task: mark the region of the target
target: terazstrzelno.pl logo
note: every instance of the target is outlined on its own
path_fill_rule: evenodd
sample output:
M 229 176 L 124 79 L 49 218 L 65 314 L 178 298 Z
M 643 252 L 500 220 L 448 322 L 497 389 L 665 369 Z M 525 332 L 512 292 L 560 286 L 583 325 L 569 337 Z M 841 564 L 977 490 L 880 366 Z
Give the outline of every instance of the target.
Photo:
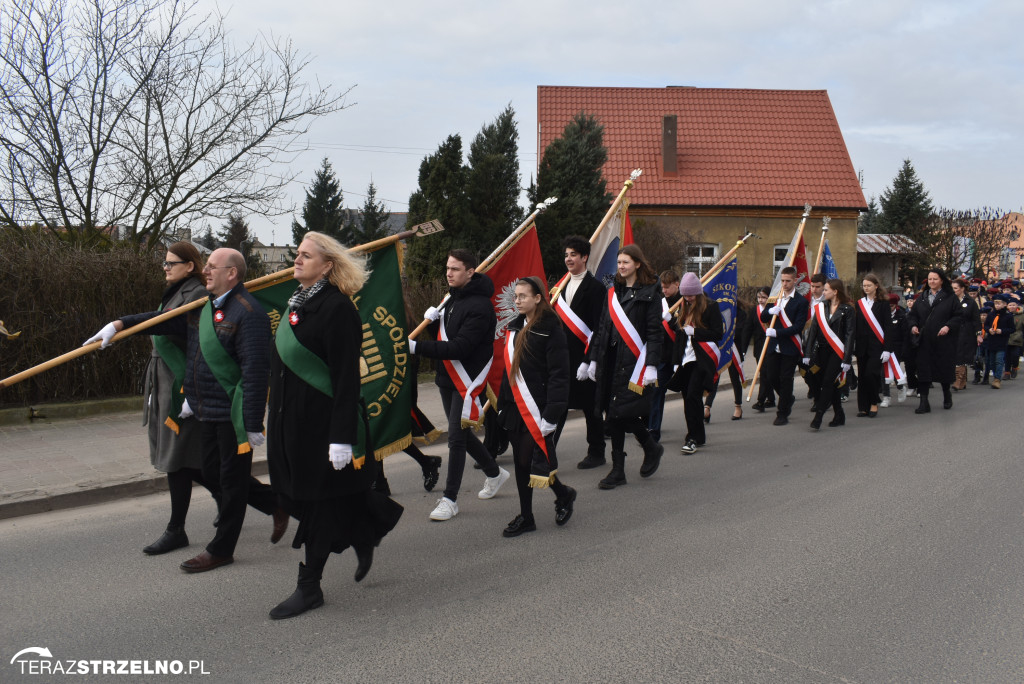
M 10 663 L 22 675 L 166 675 L 210 675 L 203 660 L 117 659 L 60 659 L 54 658 L 49 648 L 29 647 L 21 650 L 12 657 Z

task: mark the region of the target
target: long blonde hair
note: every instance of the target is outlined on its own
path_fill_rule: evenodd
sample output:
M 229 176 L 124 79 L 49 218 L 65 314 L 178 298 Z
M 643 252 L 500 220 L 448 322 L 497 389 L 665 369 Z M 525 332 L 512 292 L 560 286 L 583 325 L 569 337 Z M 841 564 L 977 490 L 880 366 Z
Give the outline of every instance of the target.
M 335 239 L 322 233 L 311 231 L 305 234 L 303 238 L 308 239 L 315 244 L 323 257 L 333 265 L 327 275 L 328 280 L 343 293 L 350 296 L 356 294 L 363 286 L 370 276 L 370 271 L 367 267 L 365 257 L 360 254 L 351 252 Z

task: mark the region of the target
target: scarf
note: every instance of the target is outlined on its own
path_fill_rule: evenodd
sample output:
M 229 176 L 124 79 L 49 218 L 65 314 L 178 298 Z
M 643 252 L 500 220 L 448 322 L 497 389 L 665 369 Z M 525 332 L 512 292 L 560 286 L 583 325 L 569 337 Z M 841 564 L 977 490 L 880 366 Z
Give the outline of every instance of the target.
M 301 307 L 306 301 L 324 288 L 330 282 L 325 278 L 318 281 L 311 286 L 307 288 L 300 286 L 290 298 L 288 302 L 290 311 L 294 311 Z

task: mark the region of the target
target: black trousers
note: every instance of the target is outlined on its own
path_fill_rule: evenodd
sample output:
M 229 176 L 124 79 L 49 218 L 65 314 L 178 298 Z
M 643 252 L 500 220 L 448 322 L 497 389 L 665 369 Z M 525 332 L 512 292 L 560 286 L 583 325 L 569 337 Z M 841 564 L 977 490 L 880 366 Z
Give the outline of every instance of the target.
M 794 377 L 799 358 L 775 352 L 768 352 L 764 364 L 765 368 L 763 375 L 769 379 L 771 386 L 778 395 L 777 414 L 783 416 L 789 417 L 795 401 L 794 394 Z
M 882 382 L 882 366 L 873 360 L 863 364 L 858 358 L 857 370 L 858 384 L 857 390 L 858 408 L 861 413 L 870 411 L 872 405 L 877 405 L 879 401 Z
M 705 386 L 709 380 L 707 371 L 696 362 L 692 362 L 683 366 L 681 370 L 681 380 L 683 385 L 684 415 L 687 428 L 687 439 L 693 440 L 698 446 L 706 444 L 706 435 L 704 427 L 703 416 L 704 399 L 703 395 Z
M 842 391 L 836 384 L 841 372 L 842 359 L 834 353 L 829 353 L 823 365 L 816 374 L 820 386 L 820 390 L 815 404 L 816 412 L 823 413 L 831 407 L 837 417 L 842 411 Z
M 533 489 L 529 486 L 531 470 L 531 464 L 535 455 L 534 452 L 539 448 L 533 436 L 522 423 L 517 429 L 509 431 L 509 437 L 512 448 L 517 489 L 520 501 L 521 514 L 524 518 L 533 519 L 532 501 L 533 497 Z M 556 474 L 550 488 L 558 499 L 564 499 L 568 493 L 568 489 L 558 478 Z M 550 436 L 547 440 L 548 451 L 553 455 L 555 451 L 554 441 Z
M 461 416 L 463 399 L 453 388 L 439 387 L 443 406 L 448 419 L 448 439 L 449 455 L 446 485 L 443 495 L 452 501 L 456 501 L 461 484 L 465 466 L 465 459 L 467 452 L 482 468 L 487 477 L 495 477 L 500 472 L 494 459 L 477 437 L 473 433 L 471 429 L 461 427 Z
M 582 407 L 586 425 L 587 455 L 597 458 L 604 458 L 606 450 L 604 432 L 604 419 L 602 415 L 594 410 L 593 402 L 588 406 Z M 552 438 L 555 445 L 557 446 L 568 415 L 566 412 L 560 420 Z
M 209 553 L 216 556 L 232 556 L 244 521 L 247 505 L 251 505 L 268 516 L 278 508 L 278 500 L 270 486 L 251 476 L 252 450 L 239 454 L 234 428 L 230 422 L 201 422 L 202 464 L 202 476 L 212 491 L 219 492 L 219 505 L 220 521 L 213 540 L 205 547 Z

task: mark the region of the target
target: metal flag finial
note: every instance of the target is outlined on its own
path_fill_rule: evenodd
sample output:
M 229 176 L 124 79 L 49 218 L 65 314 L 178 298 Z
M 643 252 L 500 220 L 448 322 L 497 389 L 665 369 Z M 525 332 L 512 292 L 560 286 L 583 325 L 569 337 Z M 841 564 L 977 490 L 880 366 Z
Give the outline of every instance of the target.
M 827 232 L 829 229 L 829 224 L 831 220 L 831 216 L 825 215 L 822 220 L 823 221 L 822 230 L 823 232 Z
M 635 169 L 631 172 L 630 179 L 630 180 L 634 181 L 638 179 L 642 174 L 643 173 L 642 169 L 637 168 L 639 169 Z
M 804 213 L 803 215 L 805 218 L 809 216 L 812 208 L 810 203 L 805 203 L 804 208 Z

